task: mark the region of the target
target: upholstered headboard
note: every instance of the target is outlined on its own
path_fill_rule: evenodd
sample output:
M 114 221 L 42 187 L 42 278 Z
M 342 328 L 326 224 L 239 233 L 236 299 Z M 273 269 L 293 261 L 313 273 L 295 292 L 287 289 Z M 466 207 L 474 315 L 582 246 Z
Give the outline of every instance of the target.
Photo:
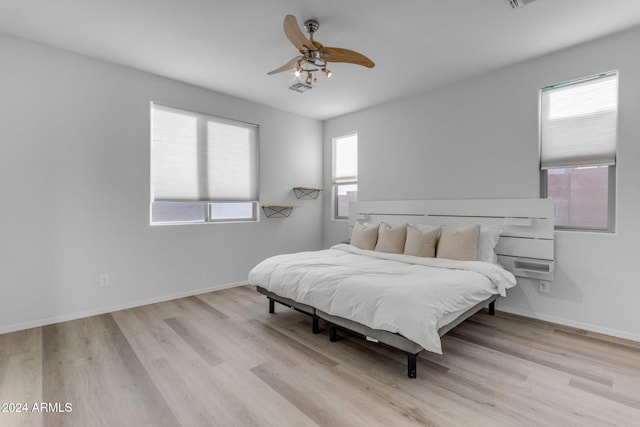
M 503 231 L 495 250 L 500 264 L 517 276 L 538 279 L 553 280 L 555 263 L 554 248 L 554 205 L 551 199 L 461 199 L 459 200 L 415 200 L 393 201 L 370 201 L 354 202 L 350 203 L 349 236 L 356 222 L 369 222 L 376 223 L 384 221 L 392 225 L 409 224 L 448 225 L 471 224 L 479 224 L 484 227 Z

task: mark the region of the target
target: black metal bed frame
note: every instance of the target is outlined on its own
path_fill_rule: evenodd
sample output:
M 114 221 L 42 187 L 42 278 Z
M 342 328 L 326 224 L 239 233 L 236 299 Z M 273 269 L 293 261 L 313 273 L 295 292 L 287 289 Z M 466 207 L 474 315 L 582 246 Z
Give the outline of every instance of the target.
M 370 341 L 376 342 L 401 351 L 407 355 L 407 376 L 414 380 L 417 376 L 417 357 L 424 348 L 399 334 L 386 331 L 373 329 L 347 319 L 341 318 L 324 313 L 311 306 L 280 296 L 259 286 L 255 289 L 268 298 L 269 306 L 269 313 L 275 313 L 275 302 L 312 317 L 312 333 L 317 335 L 320 331 L 319 326 L 319 319 L 321 318 L 329 323 L 329 338 L 332 343 L 338 340 L 337 330 L 340 329 L 356 335 L 361 336 Z M 480 302 L 464 312 L 451 322 L 438 330 L 438 335 L 442 336 L 471 316 L 486 307 L 489 315 L 495 315 L 495 302 L 499 295 L 493 295 L 487 299 Z M 388 339 L 390 336 L 398 345 L 391 344 Z

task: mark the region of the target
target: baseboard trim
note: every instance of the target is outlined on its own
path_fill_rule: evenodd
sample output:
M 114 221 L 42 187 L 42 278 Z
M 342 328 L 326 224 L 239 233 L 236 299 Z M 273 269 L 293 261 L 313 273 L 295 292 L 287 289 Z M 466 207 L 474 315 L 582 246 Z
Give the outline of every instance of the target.
M 506 306 L 500 304 L 497 309 L 504 312 L 525 317 L 553 323 L 561 325 L 584 330 L 596 333 L 624 339 L 637 342 L 640 342 L 640 335 L 619 330 L 602 327 L 596 325 L 573 321 L 566 319 L 548 315 Z
M 210 287 L 151 298 L 108 307 L 104 307 L 47 318 L 29 322 L 1 327 L 0 334 L 9 333 L 32 328 L 44 326 L 117 311 L 148 305 L 201 294 L 219 290 L 248 285 L 248 282 L 235 282 Z M 631 333 L 614 329 L 606 328 L 591 324 L 573 321 L 566 319 L 520 309 L 499 304 L 498 309 L 504 312 L 530 318 L 558 324 L 561 325 L 585 330 L 614 337 L 640 342 L 640 334 Z
M 57 323 L 69 321 L 87 317 L 109 313 L 113 312 L 142 306 L 206 293 L 219 290 L 248 285 L 248 282 L 237 282 L 235 283 L 230 283 L 194 290 L 156 297 L 112 306 L 104 307 L 46 318 L 24 323 L 0 327 L 0 334 L 9 333 L 32 328 L 45 326 Z

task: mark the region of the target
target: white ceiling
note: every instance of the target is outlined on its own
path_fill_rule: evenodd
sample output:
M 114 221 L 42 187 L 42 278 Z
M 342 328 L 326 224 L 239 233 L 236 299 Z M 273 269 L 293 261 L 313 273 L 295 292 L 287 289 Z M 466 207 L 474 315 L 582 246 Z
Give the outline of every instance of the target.
M 635 26 L 640 25 L 640 0 L 537 0 L 520 9 L 512 9 L 505 0 L 142 0 L 0 0 L 0 31 L 185 82 L 309 117 L 323 120 L 420 92 Z M 347 64 L 330 64 L 334 74 L 329 80 L 320 74 L 316 88 L 303 94 L 288 89 L 294 78 L 289 72 L 267 77 L 267 72 L 280 66 L 298 53 L 283 34 L 282 24 L 286 14 L 296 15 L 301 26 L 305 19 L 315 18 L 321 23 L 315 38 L 327 46 L 348 48 L 365 54 L 377 64 L 373 69 Z

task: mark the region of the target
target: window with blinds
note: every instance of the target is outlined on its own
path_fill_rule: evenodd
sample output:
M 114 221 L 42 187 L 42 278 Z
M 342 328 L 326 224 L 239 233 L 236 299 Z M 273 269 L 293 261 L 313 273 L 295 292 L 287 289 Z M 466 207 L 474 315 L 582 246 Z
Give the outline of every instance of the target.
M 334 219 L 347 219 L 349 215 L 349 202 L 357 200 L 358 159 L 358 153 L 357 149 L 358 141 L 358 137 L 357 133 L 354 133 L 333 138 L 333 180 L 334 202 Z
M 231 221 L 257 221 L 258 181 L 258 126 L 152 103 L 151 108 L 151 173 L 151 220 L 151 224 Z
M 542 88 L 540 92 L 540 144 L 541 196 L 555 199 L 556 207 L 556 228 L 601 231 L 613 231 L 615 212 L 615 170 L 617 146 L 618 90 L 618 72 L 608 72 L 601 74 Z

